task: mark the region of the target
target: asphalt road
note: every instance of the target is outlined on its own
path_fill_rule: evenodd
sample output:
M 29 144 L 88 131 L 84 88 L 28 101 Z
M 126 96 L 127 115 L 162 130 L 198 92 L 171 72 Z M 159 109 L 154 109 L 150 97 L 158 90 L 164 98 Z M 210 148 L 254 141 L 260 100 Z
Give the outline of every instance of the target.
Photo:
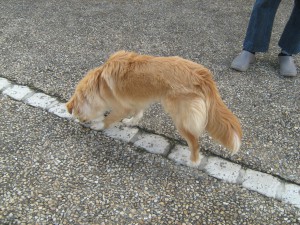
M 28 0 L 24 1 L 6 0 L 0 2 L 0 76 L 56 97 L 65 102 L 70 97 L 76 84 L 89 69 L 99 65 L 113 52 L 121 49 L 162 56 L 177 55 L 200 63 L 212 70 L 224 101 L 241 120 L 244 132 L 243 145 L 239 154 L 232 156 L 204 135 L 202 153 L 217 155 L 249 168 L 268 173 L 300 185 L 300 87 L 300 75 L 293 79 L 287 79 L 279 76 L 277 58 L 278 48 L 277 43 L 292 7 L 290 1 L 282 1 L 276 17 L 269 52 L 257 55 L 257 63 L 245 73 L 238 73 L 229 68 L 231 61 L 240 51 L 253 1 L 136 1 L 83 1 L 77 0 L 55 1 Z M 108 138 L 67 121 L 53 117 L 47 113 L 8 99 L 1 95 L 0 108 L 1 138 L 0 136 L 2 185 L 1 194 L 4 204 L 0 204 L 0 215 L 3 222 L 26 221 L 30 223 L 38 220 L 72 223 L 71 219 L 80 223 L 99 222 L 106 214 L 109 221 L 143 221 L 142 212 L 153 212 L 152 223 L 167 215 L 181 222 L 187 217 L 190 222 L 202 220 L 202 224 L 226 221 L 239 224 L 259 221 L 263 224 L 272 221 L 282 224 L 287 220 L 296 222 L 299 215 L 296 209 L 234 185 L 226 184 L 184 167 L 179 167 L 160 157 L 146 154 L 129 145 Z M 141 129 L 182 141 L 169 117 L 164 113 L 159 105 L 153 105 L 146 113 L 139 125 Z M 155 214 L 155 196 L 171 199 Z M 198 215 L 201 220 L 183 214 L 185 204 L 189 215 Z M 146 195 L 144 186 L 149 186 L 150 194 Z M 127 206 L 131 201 L 136 203 L 137 207 Z M 294 58 L 299 69 L 299 55 Z M 114 220 L 104 212 L 115 214 Z M 106 198 L 96 193 L 109 193 Z M 223 207 L 223 214 L 215 212 Z M 137 190 L 141 191 L 141 195 L 135 196 Z M 152 202 L 153 207 L 149 207 L 147 201 Z M 190 186 L 191 194 L 185 190 Z M 133 218 L 128 216 L 131 209 Z M 103 204 L 108 207 L 105 212 Z

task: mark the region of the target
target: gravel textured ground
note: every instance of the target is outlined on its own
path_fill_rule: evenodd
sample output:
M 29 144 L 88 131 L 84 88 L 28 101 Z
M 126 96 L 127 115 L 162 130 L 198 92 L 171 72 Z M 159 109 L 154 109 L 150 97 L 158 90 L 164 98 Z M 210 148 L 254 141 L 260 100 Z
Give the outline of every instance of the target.
M 275 175 L 300 185 L 300 87 L 300 76 L 290 79 L 278 76 L 277 54 L 279 50 L 277 43 L 292 7 L 291 1 L 282 1 L 276 17 L 269 52 L 264 54 L 257 54 L 257 63 L 244 73 L 235 72 L 229 68 L 231 62 L 241 49 L 253 1 L 205 1 L 201 0 L 175 1 L 159 1 L 147 0 L 119 1 L 73 0 L 57 1 L 29 0 L 25 1 L 3 0 L 0 5 L 0 76 L 56 97 L 65 102 L 70 97 L 76 84 L 89 69 L 99 65 L 113 52 L 122 49 L 163 56 L 178 55 L 205 65 L 212 70 L 224 101 L 241 120 L 244 131 L 243 147 L 238 155 L 231 156 L 204 134 L 202 151 L 206 154 L 215 154 L 250 168 Z M 244 189 L 237 185 L 223 183 L 198 171 L 177 165 L 163 157 L 146 153 L 136 147 L 105 137 L 99 132 L 91 131 L 76 124 L 14 101 L 0 94 L 0 224 L 88 224 L 105 222 L 105 224 L 183 224 L 300 224 L 300 211 L 288 205 Z M 143 129 L 182 141 L 169 117 L 162 111 L 161 106 L 157 104 L 149 108 L 139 126 Z M 299 68 L 300 57 L 296 56 L 295 61 Z
M 150 154 L 130 145 L 104 136 L 99 132 L 92 131 L 70 121 L 59 118 L 39 109 L 34 108 L 0 95 L 0 166 L 0 181 L 1 185 L 0 194 L 1 203 L 0 208 L 0 224 L 160 224 L 290 224 L 298 224 L 300 220 L 300 210 L 275 200 L 247 190 L 237 185 L 224 183 L 206 175 L 199 171 L 187 167 L 179 166 L 161 156 Z

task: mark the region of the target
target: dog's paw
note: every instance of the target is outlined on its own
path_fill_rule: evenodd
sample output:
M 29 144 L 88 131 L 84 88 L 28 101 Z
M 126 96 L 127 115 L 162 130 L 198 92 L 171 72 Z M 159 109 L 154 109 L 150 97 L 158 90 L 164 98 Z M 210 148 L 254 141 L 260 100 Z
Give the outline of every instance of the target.
M 187 162 L 187 166 L 190 167 L 196 168 L 197 167 L 200 165 L 201 160 L 200 159 L 195 162 L 190 160 Z
M 90 128 L 94 130 L 103 130 L 104 128 L 104 124 L 101 120 L 100 122 L 94 123 L 91 124 Z
M 130 118 L 126 118 L 122 120 L 122 124 L 123 123 L 128 126 L 137 126 L 139 122 L 143 116 L 143 111 L 140 111 L 132 117 Z
M 123 123 L 128 126 L 136 126 L 138 122 L 139 121 L 136 121 L 134 117 L 130 118 L 126 118 L 122 120 L 122 124 Z

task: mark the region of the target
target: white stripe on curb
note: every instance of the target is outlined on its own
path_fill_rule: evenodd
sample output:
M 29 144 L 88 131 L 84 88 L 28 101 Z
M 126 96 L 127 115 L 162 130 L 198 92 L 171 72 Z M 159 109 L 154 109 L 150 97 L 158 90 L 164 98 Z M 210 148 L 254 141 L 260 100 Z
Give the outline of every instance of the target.
M 12 84 L 7 80 L 8 79 L 2 78 L 0 76 L 0 91 L 1 91 L 5 88 L 6 88 Z
M 34 93 L 34 91 L 29 88 L 25 86 L 14 85 L 11 87 L 6 88 L 3 92 L 3 94 L 7 95 L 14 99 L 19 101 L 26 97 L 28 95 Z
M 242 184 L 243 186 L 244 187 L 250 190 L 256 191 L 260 193 L 269 197 L 275 198 L 278 188 L 280 188 L 281 183 L 279 179 L 272 176 L 271 175 L 256 171 L 249 169 L 247 169 L 243 179 L 244 180 Z
M 269 197 L 275 198 L 294 205 L 300 209 L 300 185 L 293 184 L 280 179 L 268 174 L 248 169 L 243 168 L 239 165 L 217 157 L 206 157 L 200 154 L 201 161 L 198 169 L 204 171 L 210 175 L 221 180 L 232 183 L 240 184 L 245 188 L 249 190 L 255 191 Z M 171 160 L 179 164 L 188 165 L 190 154 L 188 147 L 184 146 L 176 145 L 172 150 L 169 141 L 160 136 L 143 132 L 139 132 L 138 128 L 123 127 L 119 124 L 102 132 L 107 136 L 127 142 L 132 142 L 137 146 L 143 148 L 147 151 L 156 154 L 166 155 Z M 0 91 L 5 95 L 7 95 L 14 99 L 45 110 L 56 115 L 61 118 L 72 119 L 71 115 L 66 111 L 65 104 L 58 101 L 57 99 L 43 93 L 36 93 L 31 89 L 25 86 L 15 85 L 8 80 L 0 77 Z M 167 153 L 171 150 L 170 154 Z
M 217 157 L 208 157 L 208 161 L 207 164 L 204 169 L 206 170 L 206 172 L 212 176 L 222 180 L 224 180 L 231 183 L 237 183 L 238 178 L 241 170 L 241 166 L 239 165 Z
M 170 145 L 168 141 L 164 138 L 158 135 L 144 133 L 139 136 L 137 141 L 134 142 L 134 145 L 145 149 L 149 152 L 151 153 L 163 155 L 166 155 L 170 148 Z
M 70 115 L 67 111 L 64 103 L 58 103 L 58 104 L 48 109 L 50 110 L 47 110 L 51 113 L 52 113 L 58 116 L 59 117 L 68 119 L 72 119 L 72 115 Z
M 121 124 L 118 124 L 114 126 L 103 131 L 105 134 L 106 135 L 112 138 L 118 139 L 126 142 L 130 142 L 133 138 L 139 131 L 138 128 L 134 128 L 121 126 Z
M 36 107 L 44 109 L 49 109 L 54 106 L 58 105 L 59 103 L 56 99 L 43 93 L 35 93 L 35 94 L 25 100 L 25 103 L 30 105 Z
M 288 202 L 294 205 L 299 208 L 300 208 L 300 197 L 299 199 L 300 193 L 300 186 L 293 184 L 291 184 L 285 183 L 284 187 L 284 191 L 280 194 L 282 194 L 281 199 L 286 202 Z

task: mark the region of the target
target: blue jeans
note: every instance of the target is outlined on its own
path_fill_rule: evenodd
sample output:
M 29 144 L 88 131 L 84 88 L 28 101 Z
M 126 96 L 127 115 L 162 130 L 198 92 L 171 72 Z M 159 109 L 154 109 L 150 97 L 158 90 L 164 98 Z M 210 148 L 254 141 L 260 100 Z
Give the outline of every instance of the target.
M 268 49 L 275 15 L 281 0 L 256 0 L 253 9 L 250 19 L 246 35 L 243 46 L 245 51 L 256 52 L 266 52 Z M 281 48 L 283 50 L 290 54 L 296 54 L 300 52 L 300 0 L 294 0 L 294 7 L 288 21 L 282 34 L 278 44 Z

